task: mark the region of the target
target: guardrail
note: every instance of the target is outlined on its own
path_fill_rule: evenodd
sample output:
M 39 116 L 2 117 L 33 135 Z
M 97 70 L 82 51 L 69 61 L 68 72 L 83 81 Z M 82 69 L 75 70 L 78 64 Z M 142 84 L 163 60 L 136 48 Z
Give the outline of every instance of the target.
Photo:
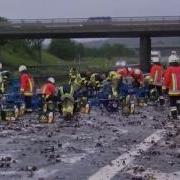
M 4 21 L 0 22 L 0 26 L 27 25 L 34 25 L 38 26 L 45 25 L 54 25 L 63 26 L 68 24 L 81 25 L 90 25 L 97 24 L 95 25 L 105 24 L 109 24 L 113 25 L 119 24 L 123 25 L 124 24 L 167 24 L 180 24 L 180 16 L 153 16 L 149 17 L 109 17 L 108 19 L 99 17 L 94 17 L 93 19 L 89 18 L 62 18 L 42 19 L 7 19 L 7 21 Z

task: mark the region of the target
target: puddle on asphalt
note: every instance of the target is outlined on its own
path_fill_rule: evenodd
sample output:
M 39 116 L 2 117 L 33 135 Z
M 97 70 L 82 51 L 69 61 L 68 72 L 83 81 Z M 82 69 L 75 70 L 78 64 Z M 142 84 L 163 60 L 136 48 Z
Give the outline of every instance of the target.
M 66 163 L 69 163 L 73 164 L 81 160 L 86 157 L 86 156 L 95 152 L 95 150 L 91 149 L 85 149 L 84 151 L 88 152 L 86 153 L 79 153 L 78 155 L 76 154 L 77 155 L 72 155 L 72 154 L 68 156 L 69 155 L 63 155 L 61 158 L 62 161 Z
M 1 169 L 0 174 L 0 175 L 4 175 L 2 176 L 7 175 L 16 175 L 20 174 L 20 172 L 14 171 L 2 171 Z
M 71 155 L 70 157 L 66 156 L 62 156 L 61 159 L 63 162 L 68 163 L 74 164 L 75 163 L 79 161 L 87 155 L 88 154 L 82 154 L 84 153 L 77 155 L 73 157 Z
M 54 174 L 60 170 L 58 169 L 52 169 L 50 166 L 47 170 L 47 168 L 38 169 L 40 170 L 36 171 L 35 175 L 38 177 L 48 177 Z

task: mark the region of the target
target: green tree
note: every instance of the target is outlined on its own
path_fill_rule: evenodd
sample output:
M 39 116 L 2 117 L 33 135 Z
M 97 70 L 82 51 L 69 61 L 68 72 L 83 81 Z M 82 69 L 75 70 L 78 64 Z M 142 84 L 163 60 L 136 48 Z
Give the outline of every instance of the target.
M 35 54 L 35 57 L 36 55 L 38 61 L 40 62 L 38 63 L 42 63 L 42 44 L 44 40 L 45 39 L 26 39 L 25 41 L 25 45 L 27 49 L 25 50 L 29 51 L 29 53 Z
M 1 39 L 0 42 L 0 61 L 2 61 L 3 60 L 2 51 L 3 46 L 9 41 L 5 39 Z M 3 17 L 0 17 L 0 23 L 6 23 L 7 21 L 7 19 Z
M 48 51 L 53 54 L 62 59 L 65 59 L 70 60 L 74 59 L 76 52 L 77 48 L 76 50 L 76 44 L 72 41 L 69 39 L 53 39 L 49 46 Z
M 85 54 L 85 49 L 83 45 L 84 44 L 78 43 L 80 44 L 75 44 L 75 52 L 76 56 L 81 56 L 82 58 Z

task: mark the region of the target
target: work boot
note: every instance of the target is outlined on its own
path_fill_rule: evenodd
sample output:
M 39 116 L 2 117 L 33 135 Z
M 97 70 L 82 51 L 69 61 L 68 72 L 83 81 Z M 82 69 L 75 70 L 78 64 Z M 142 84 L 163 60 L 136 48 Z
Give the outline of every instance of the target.
M 51 123 L 49 124 L 53 123 L 54 119 L 54 113 L 53 112 L 49 112 L 48 117 L 48 123 Z
M 176 104 L 177 104 L 178 117 L 179 115 L 180 117 L 180 100 L 177 100 Z
M 162 96 L 160 96 L 159 99 L 160 105 L 163 106 L 165 105 L 165 98 Z
M 170 117 L 173 119 L 177 119 L 178 115 L 177 109 L 176 106 L 172 106 L 174 107 L 171 107 L 170 112 Z

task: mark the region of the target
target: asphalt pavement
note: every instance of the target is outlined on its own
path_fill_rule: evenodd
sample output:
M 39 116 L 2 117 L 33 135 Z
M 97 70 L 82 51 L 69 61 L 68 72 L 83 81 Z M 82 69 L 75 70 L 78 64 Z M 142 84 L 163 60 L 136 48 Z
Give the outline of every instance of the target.
M 159 179 L 168 180 L 180 179 L 180 126 L 178 121 L 169 120 L 167 116 L 167 109 L 158 107 L 149 106 L 141 108 L 137 108 L 136 113 L 127 117 L 123 116 L 119 113 L 110 114 L 94 108 L 89 115 L 83 113 L 77 118 L 71 121 L 65 121 L 57 116 L 55 124 L 39 124 L 37 120 L 38 115 L 33 113 L 20 118 L 18 121 L 10 123 L 1 122 L 0 127 L 0 179 L 6 180 L 11 179 L 17 180 L 21 179 L 54 180 L 110 180 L 108 179 L 117 180 L 147 180 Z

